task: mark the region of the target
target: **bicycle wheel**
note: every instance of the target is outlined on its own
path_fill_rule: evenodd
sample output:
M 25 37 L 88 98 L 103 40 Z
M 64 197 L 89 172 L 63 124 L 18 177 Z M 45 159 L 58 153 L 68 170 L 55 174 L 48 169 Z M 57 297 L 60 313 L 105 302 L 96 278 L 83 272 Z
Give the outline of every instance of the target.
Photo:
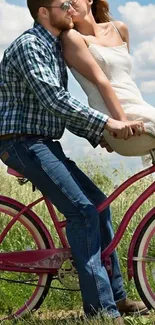
M 146 305 L 149 309 L 154 308 L 155 310 L 155 213 L 148 221 L 143 228 L 137 241 L 135 247 L 134 253 L 134 257 L 136 257 L 140 259 L 136 261 L 135 260 L 133 264 L 134 274 L 134 278 L 135 284 L 141 298 Z
M 23 316 L 26 312 L 30 312 L 38 309 L 42 303 L 46 296 L 50 286 L 52 278 L 52 276 L 47 274 L 37 274 L 12 272 L 4 271 L 0 271 L 0 320 L 5 319 L 18 318 Z M 9 232 L 0 246 L 0 252 L 18 251 L 50 248 L 50 246 L 47 238 L 41 227 L 36 222 L 30 214 L 26 212 L 19 219 L 13 226 Z M 6 200 L 0 199 L 0 234 L 11 219 L 17 214 L 20 209 L 15 203 L 6 202 Z M 16 283 L 19 281 L 21 283 Z

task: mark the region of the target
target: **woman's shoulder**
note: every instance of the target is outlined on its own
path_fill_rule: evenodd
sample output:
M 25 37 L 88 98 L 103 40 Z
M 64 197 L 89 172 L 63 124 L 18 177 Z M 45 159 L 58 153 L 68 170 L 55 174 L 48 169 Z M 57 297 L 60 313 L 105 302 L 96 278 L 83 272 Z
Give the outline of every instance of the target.
M 70 42 L 75 42 L 80 39 L 83 39 L 82 35 L 80 33 L 74 29 L 70 29 L 70 30 L 63 31 L 61 34 L 61 41 L 64 42 L 68 42 L 72 41 Z
M 115 20 L 117 21 L 113 21 L 113 23 L 120 32 L 122 36 L 122 37 L 126 39 L 126 38 L 128 35 L 128 26 L 122 21 L 121 21 Z
M 85 48 L 86 44 L 84 40 L 84 39 L 80 33 L 73 29 L 66 31 L 64 31 L 61 35 L 61 41 L 63 53 L 65 59 L 68 65 L 70 65 L 68 61 L 68 57 L 73 54 L 81 51 Z
M 128 27 L 127 26 L 124 22 L 120 21 L 113 21 L 113 22 L 116 27 L 117 28 L 121 31 L 123 32 L 127 32 L 128 31 Z
M 86 46 L 86 42 L 83 36 L 77 31 L 73 29 L 69 29 L 71 30 L 64 31 L 61 35 L 61 42 L 64 55 L 67 56 L 73 51 L 73 52 L 81 50 Z
M 114 23 L 120 34 L 124 42 L 126 42 L 128 45 L 128 50 L 129 48 L 129 33 L 127 25 L 125 23 L 121 21 L 116 21 L 112 22 Z

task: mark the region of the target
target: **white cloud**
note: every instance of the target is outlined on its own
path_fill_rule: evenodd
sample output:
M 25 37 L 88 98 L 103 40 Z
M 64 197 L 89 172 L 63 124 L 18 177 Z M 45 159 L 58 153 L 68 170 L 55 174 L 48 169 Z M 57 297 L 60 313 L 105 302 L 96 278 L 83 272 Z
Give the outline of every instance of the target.
M 27 8 L 18 6 L 11 4 L 8 3 L 4 0 L 0 0 L 0 29 L 1 33 L 0 42 L 0 58 L 1 58 L 6 47 L 17 37 L 25 30 L 31 27 L 33 22 L 31 17 Z
M 124 6 L 120 6 L 119 5 L 118 10 L 123 18 L 123 22 L 124 20 L 129 26 L 131 30 L 131 35 L 133 40 L 140 39 L 144 40 L 145 39 L 150 39 L 154 36 L 155 24 L 155 4 L 151 3 L 147 5 L 142 5 L 138 2 L 127 2 Z
M 151 3 L 147 5 L 142 5 L 138 2 L 128 2 L 123 6 L 119 6 L 118 9 L 121 15 L 121 19 L 128 25 L 130 34 L 131 46 L 131 50 L 133 62 L 133 78 L 137 80 L 141 84 L 140 89 L 143 93 L 152 93 L 154 88 L 155 76 L 155 39 L 154 35 L 155 27 L 155 4 Z
M 144 78 L 149 79 L 155 78 L 155 38 L 150 39 L 152 40 L 148 40 L 143 42 L 136 46 L 138 47 L 133 51 L 133 63 L 134 77 L 137 79 L 141 79 L 139 78 L 146 79 Z

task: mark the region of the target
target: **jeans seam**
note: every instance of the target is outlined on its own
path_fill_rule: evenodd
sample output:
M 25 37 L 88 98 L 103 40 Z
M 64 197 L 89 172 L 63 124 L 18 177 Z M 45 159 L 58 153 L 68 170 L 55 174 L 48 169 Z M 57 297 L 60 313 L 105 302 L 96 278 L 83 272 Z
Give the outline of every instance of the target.
M 100 304 L 102 307 L 101 298 L 101 293 L 100 286 L 98 284 L 97 277 L 96 279 L 95 265 L 93 259 L 93 258 L 90 254 L 90 247 L 89 232 L 89 227 L 87 218 L 85 218 L 85 222 L 87 231 L 87 240 L 88 254 L 90 259 L 90 263 L 92 268 L 93 273 L 96 285 L 99 299 Z

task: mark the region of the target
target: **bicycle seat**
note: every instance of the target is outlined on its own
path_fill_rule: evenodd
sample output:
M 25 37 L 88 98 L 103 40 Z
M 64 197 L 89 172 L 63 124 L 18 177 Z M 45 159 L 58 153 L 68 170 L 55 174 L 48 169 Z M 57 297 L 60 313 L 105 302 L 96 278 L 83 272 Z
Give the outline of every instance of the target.
M 24 178 L 24 176 L 13 169 L 8 167 L 7 169 L 7 173 L 16 177 Z

